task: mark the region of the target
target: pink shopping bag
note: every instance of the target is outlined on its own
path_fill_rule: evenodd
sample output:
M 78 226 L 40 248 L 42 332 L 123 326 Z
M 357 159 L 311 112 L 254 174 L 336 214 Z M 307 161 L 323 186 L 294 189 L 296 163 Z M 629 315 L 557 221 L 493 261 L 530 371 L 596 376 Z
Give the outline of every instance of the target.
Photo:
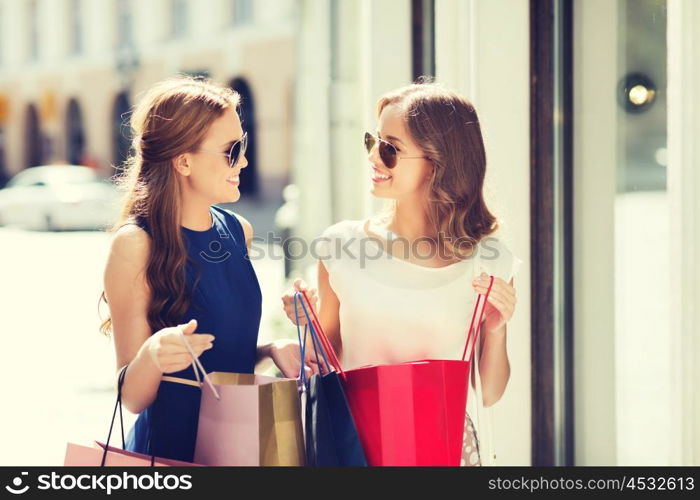
M 202 388 L 194 461 L 198 464 L 220 466 L 300 466 L 305 464 L 304 438 L 301 419 L 301 409 L 296 380 L 241 373 L 215 372 L 207 374 L 183 334 L 183 340 L 194 359 L 193 367 L 197 381 L 178 379 L 167 377 L 170 381 L 197 385 Z
M 68 443 L 64 462 L 64 466 L 115 466 L 119 467 L 138 466 L 200 466 L 196 464 L 146 455 L 128 451 L 114 447 L 95 441 L 92 447 L 73 443 Z
M 267 466 L 302 466 L 305 459 L 301 412 L 297 383 L 295 379 L 283 379 L 251 374 L 214 372 L 208 375 L 220 396 L 218 400 L 211 391 L 203 390 L 201 402 L 194 458 L 195 462 L 210 465 Z

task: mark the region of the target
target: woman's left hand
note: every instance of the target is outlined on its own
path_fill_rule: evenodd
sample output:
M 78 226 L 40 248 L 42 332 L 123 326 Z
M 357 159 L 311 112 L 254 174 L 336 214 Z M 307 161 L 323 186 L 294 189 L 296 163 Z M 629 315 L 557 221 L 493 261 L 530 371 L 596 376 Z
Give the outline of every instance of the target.
M 517 300 L 515 289 L 512 285 L 513 281 L 506 283 L 502 278 L 494 278 L 493 285 L 490 292 L 484 314 L 485 318 L 483 326 L 484 330 L 492 332 L 501 328 L 512 318 Z M 490 278 L 487 273 L 483 273 L 472 281 L 472 286 L 477 293 L 485 295 L 488 289 Z
M 301 364 L 299 343 L 296 340 L 288 339 L 274 341 L 270 347 L 270 356 L 285 378 L 297 378 L 300 373 Z M 305 354 L 305 366 L 308 377 L 319 372 L 319 368 L 311 353 L 307 350 Z

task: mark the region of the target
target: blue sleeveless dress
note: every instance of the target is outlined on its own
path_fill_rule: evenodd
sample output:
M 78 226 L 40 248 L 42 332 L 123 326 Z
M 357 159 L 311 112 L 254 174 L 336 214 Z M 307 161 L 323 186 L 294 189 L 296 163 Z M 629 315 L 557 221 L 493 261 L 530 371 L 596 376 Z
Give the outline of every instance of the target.
M 210 206 L 214 225 L 207 231 L 196 231 L 181 227 L 191 261 L 187 263 L 186 284 L 192 298 L 190 308 L 177 324 L 183 324 L 194 318 L 198 323 L 196 333 L 209 333 L 216 337 L 212 348 L 203 352 L 199 359 L 207 372 L 220 371 L 253 374 L 256 361 L 257 340 L 261 314 L 262 296 L 258 280 L 248 256 L 243 228 L 238 219 L 231 213 L 219 207 Z M 126 450 L 189 462 L 193 462 L 201 393 L 200 388 L 162 380 L 155 401 L 140 413 L 126 440 Z M 184 370 L 166 375 L 195 380 L 192 365 Z M 149 229 L 143 219 L 139 218 L 136 223 L 149 233 Z M 198 272 L 202 275 L 196 288 L 192 291 Z

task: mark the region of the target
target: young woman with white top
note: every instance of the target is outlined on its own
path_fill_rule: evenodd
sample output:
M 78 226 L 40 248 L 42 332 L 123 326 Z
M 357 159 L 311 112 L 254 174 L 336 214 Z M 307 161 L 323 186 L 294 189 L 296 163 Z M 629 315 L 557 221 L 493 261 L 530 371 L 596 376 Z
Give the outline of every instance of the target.
M 520 261 L 497 236 L 498 221 L 487 207 L 482 194 L 487 162 L 478 117 L 470 101 L 433 83 L 412 84 L 384 95 L 378 102 L 378 133 L 365 133 L 373 195 L 390 201 L 388 210 L 367 219 L 342 221 L 328 228 L 315 245 L 318 257 L 318 289 L 306 290 L 315 309 L 320 297 L 317 310 L 321 325 L 338 353 L 344 369 L 425 359 L 461 359 L 470 320 L 477 294 L 486 293 L 490 275 L 495 277 L 482 324 L 479 363 L 483 403 L 487 407 L 499 401 L 511 375 L 506 346 L 507 324 L 515 311 L 516 295 L 512 280 Z M 471 419 L 466 415 L 462 465 L 480 465 L 479 444 Z M 284 311 L 295 324 L 293 292 L 308 289 L 303 281 L 295 280 L 294 287 L 282 296 Z

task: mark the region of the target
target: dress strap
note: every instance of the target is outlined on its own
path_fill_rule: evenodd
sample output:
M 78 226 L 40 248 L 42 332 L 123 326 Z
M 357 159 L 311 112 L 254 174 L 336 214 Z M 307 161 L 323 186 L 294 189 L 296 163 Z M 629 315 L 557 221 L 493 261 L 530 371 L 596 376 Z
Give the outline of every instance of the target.
M 217 218 L 219 220 L 219 224 L 215 224 L 217 230 L 221 239 L 229 239 L 230 237 L 228 233 L 224 228 L 226 226 L 225 221 L 223 221 L 212 212 L 212 216 Z
M 226 211 L 217 207 L 212 207 L 214 212 L 220 223 L 217 227 L 217 231 L 222 239 L 230 239 L 234 241 L 236 247 L 243 257 L 247 258 L 247 250 L 243 228 L 237 217 L 232 213 L 225 214 Z M 239 230 L 240 236 L 240 240 L 237 240 L 231 231 L 227 222 L 227 214 L 234 220 L 234 222 Z

